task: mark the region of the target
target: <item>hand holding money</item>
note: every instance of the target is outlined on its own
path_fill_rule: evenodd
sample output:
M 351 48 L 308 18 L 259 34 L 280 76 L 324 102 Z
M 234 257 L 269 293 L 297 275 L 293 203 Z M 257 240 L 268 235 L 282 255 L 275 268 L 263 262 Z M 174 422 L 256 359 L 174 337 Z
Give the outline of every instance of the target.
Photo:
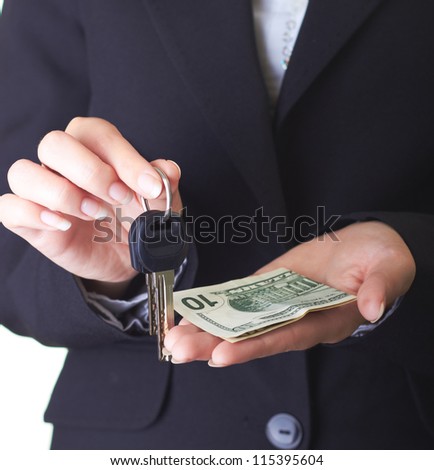
M 165 347 L 172 352 L 173 362 L 179 363 L 197 360 L 208 360 L 210 365 L 222 367 L 288 351 L 307 349 L 321 343 L 334 343 L 345 339 L 361 324 L 366 320 L 375 321 L 381 317 L 387 305 L 391 304 L 396 298 L 405 294 L 410 287 L 415 275 L 415 264 L 408 247 L 396 231 L 381 222 L 363 222 L 348 226 L 334 233 L 339 241 L 331 239 L 327 235 L 299 245 L 278 258 L 257 273 L 262 274 L 280 268 L 289 269 L 317 282 L 328 285 L 347 293 L 357 295 L 357 301 L 338 307 L 307 315 L 295 322 L 287 324 L 264 334 L 233 343 L 211 334 L 183 319 L 178 326 L 172 329 L 166 337 Z
M 307 278 L 299 274 L 282 268 L 270 272 L 228 282 L 222 284 L 181 291 L 174 293 L 174 302 L 175 310 L 190 322 L 207 332 L 231 342 L 240 341 L 257 336 L 301 319 L 309 312 L 331 308 L 353 301 L 356 297 Z

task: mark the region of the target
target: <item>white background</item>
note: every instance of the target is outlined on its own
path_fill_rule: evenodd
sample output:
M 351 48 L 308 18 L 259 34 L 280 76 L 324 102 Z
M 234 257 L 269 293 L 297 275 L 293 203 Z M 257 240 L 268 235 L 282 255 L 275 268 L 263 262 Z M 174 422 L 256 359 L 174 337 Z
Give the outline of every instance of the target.
M 43 415 L 52 390 L 63 363 L 66 351 L 59 348 L 46 348 L 32 339 L 16 336 L 0 325 L 0 451 L 18 451 L 22 453 L 24 449 L 31 451 L 48 449 L 51 437 L 51 425 L 43 422 Z M 0 0 L 0 13 L 4 1 Z
M 49 449 L 52 426 L 43 422 L 43 414 L 67 352 L 61 348 L 50 348 L 42 346 L 33 339 L 16 336 L 0 325 L 0 456 L 2 451 L 33 451 Z

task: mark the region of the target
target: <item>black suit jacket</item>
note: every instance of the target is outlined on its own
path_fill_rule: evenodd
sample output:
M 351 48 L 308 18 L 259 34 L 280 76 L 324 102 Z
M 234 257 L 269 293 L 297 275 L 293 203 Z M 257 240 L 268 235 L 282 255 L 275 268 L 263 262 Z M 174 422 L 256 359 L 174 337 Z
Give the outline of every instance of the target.
M 269 418 L 282 411 L 296 416 L 303 428 L 302 448 L 432 448 L 434 440 L 433 394 L 434 320 L 431 298 L 434 265 L 433 168 L 434 146 L 434 45 L 432 27 L 434 4 L 421 0 L 311 0 L 291 62 L 285 76 L 275 115 L 271 118 L 255 46 L 250 2 L 246 0 L 40 0 L 6 0 L 0 27 L 0 151 L 3 176 L 13 161 L 22 156 L 33 158 L 38 141 L 49 130 L 63 127 L 76 115 L 100 116 L 114 123 L 142 154 L 151 159 L 164 155 L 180 163 L 183 172 L 181 192 L 191 216 L 252 215 L 259 206 L 270 216 L 286 215 L 291 224 L 301 215 L 316 217 L 317 207 L 325 207 L 326 215 L 341 214 L 347 221 L 380 219 L 394 227 L 408 243 L 417 263 L 416 281 L 393 316 L 363 339 L 346 341 L 334 347 L 320 346 L 306 352 L 292 352 L 217 371 L 201 363 L 177 366 L 157 363 L 154 339 L 129 337 L 106 324 L 87 307 L 70 275 L 49 262 L 19 238 L 1 230 L 1 323 L 17 333 L 32 336 L 47 345 L 68 347 L 70 351 L 46 413 L 46 419 L 55 425 L 54 448 L 270 448 L 264 429 Z M 198 264 L 192 259 L 182 287 L 210 283 L 248 275 L 289 247 L 276 241 L 235 244 L 227 238 L 225 243 L 198 243 Z M 8 191 L 4 175 L 0 191 Z

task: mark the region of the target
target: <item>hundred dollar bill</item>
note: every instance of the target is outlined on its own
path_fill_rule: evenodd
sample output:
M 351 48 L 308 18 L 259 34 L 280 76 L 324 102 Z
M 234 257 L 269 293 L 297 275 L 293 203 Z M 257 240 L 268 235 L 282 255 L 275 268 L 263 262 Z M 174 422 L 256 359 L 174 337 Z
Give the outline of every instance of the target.
M 226 283 L 174 292 L 174 305 L 176 312 L 203 330 L 230 342 L 234 342 L 256 336 L 298 320 L 311 311 L 326 309 L 354 301 L 356 297 L 326 285 L 319 283 L 287 269 L 282 268 L 268 273 L 230 281 Z

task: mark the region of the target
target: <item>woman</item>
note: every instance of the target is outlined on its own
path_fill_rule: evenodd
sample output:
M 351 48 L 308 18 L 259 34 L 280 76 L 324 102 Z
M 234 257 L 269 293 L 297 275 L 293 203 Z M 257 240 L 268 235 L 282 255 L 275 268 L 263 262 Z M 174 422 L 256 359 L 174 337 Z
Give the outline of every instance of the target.
M 1 93 L 0 152 L 11 190 L 2 186 L 0 220 L 10 232 L 2 231 L 2 323 L 16 333 L 32 336 L 44 344 L 68 346 L 69 354 L 45 416 L 54 426 L 52 448 L 223 448 L 427 448 L 433 445 L 433 318 L 428 297 L 434 252 L 431 184 L 434 55 L 430 20 L 434 7 L 422 1 L 312 1 L 279 12 L 284 19 L 280 45 L 264 25 L 278 14 L 265 2 L 252 2 L 143 0 L 6 1 L 0 28 Z M 205 215 L 217 223 L 224 217 L 250 216 L 255 236 L 247 243 L 234 243 L 235 225 L 224 224 L 206 244 L 197 232 L 195 245 L 178 275 L 177 289 L 214 283 L 281 266 L 358 295 L 357 305 L 321 313 L 252 340 L 230 345 L 183 322 L 169 333 L 165 343 L 177 365 L 157 363 L 155 342 L 147 336 L 143 280 L 130 268 L 125 223 L 119 238 L 96 244 L 100 218 L 115 225 L 115 216 L 134 218 L 142 211 L 133 193 L 149 198 L 152 207 L 163 207 L 166 198 L 154 167 L 164 170 L 170 178 L 176 211 L 185 205 L 194 219 Z M 265 45 L 280 47 L 287 71 L 276 77 Z M 272 217 L 286 217 L 286 236 L 283 243 Z M 258 235 L 258 226 L 265 227 L 265 238 Z

